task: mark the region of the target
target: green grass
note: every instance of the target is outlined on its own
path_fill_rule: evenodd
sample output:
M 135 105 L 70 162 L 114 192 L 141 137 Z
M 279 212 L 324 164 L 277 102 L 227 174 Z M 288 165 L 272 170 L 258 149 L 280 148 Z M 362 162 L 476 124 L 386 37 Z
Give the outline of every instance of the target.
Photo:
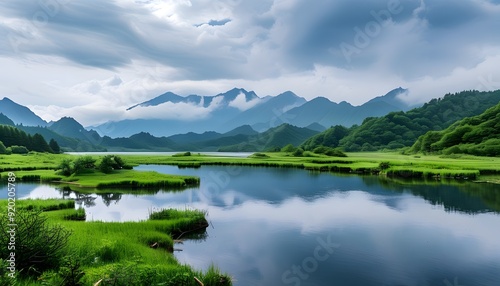
M 87 222 L 71 220 L 68 216 L 82 216 L 82 210 L 70 209 L 67 200 L 21 200 L 16 202 L 16 206 L 36 208 L 46 208 L 50 206 L 65 206 L 65 208 L 44 212 L 50 222 L 59 224 L 72 231 L 68 245 L 69 254 L 78 259 L 85 274 L 83 279 L 84 285 L 92 285 L 102 279 L 101 285 L 196 285 L 195 276 L 206 285 L 231 285 L 229 277 L 220 273 L 214 266 L 206 272 L 197 271 L 186 265 L 181 265 L 173 255 L 174 241 L 181 234 L 192 231 L 206 228 L 208 224 L 205 218 L 205 212 L 196 210 L 174 210 L 164 209 L 152 211 L 150 215 L 157 218 L 138 222 L 103 222 L 97 221 Z M 21 279 L 17 285 L 41 285 L 41 280 L 27 280 Z M 7 200 L 0 200 L 0 206 L 6 206 Z
M 151 171 L 116 170 L 109 174 L 105 174 L 98 171 L 93 171 L 67 177 L 59 175 L 53 170 L 35 170 L 33 171 L 13 171 L 16 176 L 16 182 L 42 182 L 57 183 L 65 185 L 69 185 L 78 188 L 95 188 L 100 189 L 121 188 L 144 189 L 175 188 L 182 188 L 199 185 L 199 178 L 191 176 L 181 176 L 162 174 Z M 9 172 L 0 173 L 0 180 L 6 182 Z
M 183 166 L 188 164 L 199 165 L 237 165 L 273 167 L 300 168 L 315 171 L 322 171 L 355 174 L 378 174 L 404 177 L 408 176 L 425 178 L 430 177 L 453 178 L 462 179 L 466 178 L 471 180 L 479 179 L 484 175 L 489 175 L 489 182 L 498 182 L 500 178 L 500 157 L 481 157 L 466 155 L 455 156 L 413 155 L 403 155 L 396 152 L 358 152 L 356 153 L 347 153 L 348 157 L 340 157 L 334 158 L 326 156 L 304 157 L 294 157 L 287 153 L 258 153 L 264 155 L 252 156 L 245 158 L 223 157 L 196 155 L 188 157 L 154 156 L 130 155 L 123 157 L 131 164 L 137 165 L 142 164 L 162 164 Z M 389 164 L 387 169 L 380 169 L 381 162 Z
M 74 156 L 66 154 L 58 154 L 40 153 L 32 152 L 25 155 L 16 154 L 6 155 L 0 155 L 0 160 L 1 164 L 0 168 L 0 172 L 9 171 L 34 170 L 49 169 L 55 169 L 61 161 L 65 158 L 74 158 Z
M 52 199 L 41 200 L 33 199 L 27 199 L 23 200 L 16 200 L 15 205 L 17 209 L 37 210 L 46 211 L 58 210 L 73 209 L 75 208 L 75 204 L 74 200 Z M 7 208 L 8 200 L 0 200 L 0 209 L 3 210 Z
M 193 186 L 199 184 L 199 179 L 195 177 L 185 176 L 168 175 L 150 171 L 120 170 L 116 170 L 109 174 L 105 174 L 97 171 L 71 176 L 67 178 L 63 178 L 63 180 L 80 187 L 103 188 L 125 187 L 138 188 L 144 188 L 181 187 Z
M 128 165 L 136 166 L 142 164 L 176 165 L 182 168 L 198 168 L 204 165 L 233 165 L 307 169 L 313 171 L 322 171 L 352 174 L 374 174 L 398 176 L 467 178 L 483 181 L 482 177 L 488 175 L 488 182 L 500 182 L 500 157 L 479 157 L 467 155 L 452 155 L 448 156 L 426 155 L 403 155 L 396 152 L 369 152 L 347 153 L 348 157 L 331 157 L 323 155 L 317 155 L 309 157 L 295 157 L 288 153 L 275 152 L 254 155 L 247 158 L 225 157 L 223 152 L 220 156 L 213 156 L 201 155 L 193 153 L 189 156 L 143 155 L 121 155 Z M 199 179 L 192 177 L 186 177 L 160 174 L 153 172 L 140 172 L 132 170 L 120 170 L 108 175 L 97 172 L 92 172 L 64 178 L 67 183 L 73 187 L 90 188 L 133 188 L 137 189 L 158 188 L 176 189 L 199 184 Z M 32 171 L 15 171 L 16 175 L 20 181 L 57 181 L 64 177 L 59 176 L 51 169 L 65 158 L 72 158 L 76 156 L 68 155 L 40 154 L 31 154 L 27 155 L 6 155 L 0 156 L 7 163 L 1 165 L 4 170 L 25 169 Z M 0 174 L 0 179 L 5 181 L 8 173 L 4 172 Z M 381 162 L 388 163 L 388 168 L 380 168 Z M 41 168 L 34 171 L 29 168 Z

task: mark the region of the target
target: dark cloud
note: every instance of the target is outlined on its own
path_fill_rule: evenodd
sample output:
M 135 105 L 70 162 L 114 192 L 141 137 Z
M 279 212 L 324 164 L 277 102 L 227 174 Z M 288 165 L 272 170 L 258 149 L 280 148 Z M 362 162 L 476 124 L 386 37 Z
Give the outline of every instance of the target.
M 111 70 L 129 65 L 135 60 L 149 60 L 177 69 L 179 78 L 193 79 L 265 78 L 271 76 L 280 76 L 283 71 L 312 71 L 317 64 L 353 70 L 379 65 L 405 78 L 413 78 L 432 74 L 439 75 L 448 73 L 456 67 L 471 67 L 484 60 L 483 49 L 500 45 L 496 30 L 500 25 L 500 10 L 489 11 L 483 3 L 499 4 L 499 1 L 465 0 L 461 1 L 443 0 L 389 0 L 385 1 L 317 0 L 313 4 L 309 1 L 244 1 L 232 0 L 208 2 L 201 1 L 178 7 L 176 17 L 155 17 L 147 7 L 156 1 L 142 1 L 144 5 L 134 4 L 120 5 L 120 1 L 95 1 L 17 0 L 0 4 L 0 17 L 24 21 L 24 27 L 0 23 L 0 34 L 9 39 L 17 39 L 16 51 L 20 54 L 35 54 L 59 56 L 81 65 Z M 0 47 L 0 53 L 10 56 L 9 45 L 4 42 Z M 261 65 L 262 69 L 256 74 L 255 67 Z M 175 18 L 183 22 L 176 25 Z M 271 58 L 273 62 L 263 66 Z
M 210 20 L 208 23 L 208 25 L 213 26 L 222 26 L 230 22 L 232 20 L 230 19 L 223 19 L 221 20 Z

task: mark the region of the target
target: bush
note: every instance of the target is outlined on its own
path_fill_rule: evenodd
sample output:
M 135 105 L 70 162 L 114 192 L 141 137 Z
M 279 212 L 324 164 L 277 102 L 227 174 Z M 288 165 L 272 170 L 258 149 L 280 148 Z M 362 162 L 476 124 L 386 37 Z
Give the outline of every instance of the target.
M 252 158 L 270 158 L 269 156 L 263 153 L 255 153 L 250 156 Z
M 325 151 L 325 155 L 335 157 L 347 157 L 347 155 L 341 151 L 337 149 L 331 149 L 326 152 Z
M 16 267 L 19 272 L 26 275 L 38 275 L 46 270 L 49 270 L 57 268 L 65 254 L 68 240 L 72 232 L 58 225 L 50 225 L 47 221 L 47 217 L 43 215 L 41 211 L 30 211 L 22 209 L 16 209 L 16 252 Z M 10 235 L 9 231 L 11 230 L 9 216 L 2 215 L 0 221 L 0 244 L 7 246 L 10 240 Z M 9 257 L 11 251 L 6 247 L 0 247 L 0 258 Z
M 20 146 L 15 145 L 8 147 L 7 150 L 8 153 L 17 154 L 28 154 L 29 152 L 29 150 L 24 146 Z M 9 151 L 10 149 L 10 153 Z
M 63 159 L 57 168 L 57 174 L 59 174 L 65 176 L 70 176 L 72 173 L 71 160 L 69 159 Z
M 126 166 L 124 161 L 118 156 L 112 155 L 107 155 L 102 158 L 101 162 L 98 167 L 101 172 L 106 173 L 110 173 L 114 170 L 121 169 L 125 167 Z
M 379 168 L 382 170 L 385 170 L 390 168 L 390 163 L 388 162 L 382 162 L 379 164 Z
M 182 157 L 191 156 L 191 152 L 187 151 L 189 152 L 179 153 L 172 155 L 172 157 Z
M 95 164 L 96 160 L 90 156 L 82 156 L 84 157 L 79 157 L 74 161 L 73 165 L 73 169 L 72 173 L 77 174 L 79 174 L 85 171 L 87 171 L 95 168 L 96 166 Z
M 39 279 L 43 285 L 52 286 L 77 286 L 84 285 L 82 279 L 85 274 L 81 269 L 81 261 L 73 255 L 71 256 L 67 256 L 63 258 L 62 263 L 57 272 L 51 271 L 44 272 Z
M 295 151 L 297 149 L 291 144 L 289 144 L 287 145 L 281 149 L 281 152 L 286 152 L 290 153 Z
M 293 152 L 293 156 L 298 157 L 304 156 L 303 155 L 303 151 L 304 153 L 303 149 L 299 148 L 298 148 Z

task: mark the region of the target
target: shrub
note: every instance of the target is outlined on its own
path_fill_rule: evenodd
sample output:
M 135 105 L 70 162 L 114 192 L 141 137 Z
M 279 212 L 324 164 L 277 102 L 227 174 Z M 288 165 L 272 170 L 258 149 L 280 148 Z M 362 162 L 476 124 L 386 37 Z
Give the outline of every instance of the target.
M 29 152 L 29 150 L 24 146 L 20 146 L 14 145 L 7 148 L 7 150 L 8 154 L 10 149 L 10 153 L 15 154 L 28 154 Z
M 263 153 L 255 153 L 253 154 L 249 157 L 256 158 L 270 158 L 269 156 Z
M 191 152 L 187 151 L 189 152 L 179 153 L 172 155 L 172 157 L 182 157 L 191 156 Z
M 71 160 L 69 159 L 63 159 L 57 168 L 57 173 L 64 176 L 70 176 L 72 173 Z
M 291 144 L 289 144 L 287 145 L 281 149 L 281 152 L 286 152 L 290 153 L 295 151 L 297 149 Z
M 96 160 L 90 156 L 82 156 L 84 157 L 79 157 L 74 161 L 73 166 L 73 172 L 71 173 L 78 174 L 95 168 L 96 166 L 95 164 Z
M 299 148 L 298 148 L 293 152 L 293 156 L 298 157 L 304 156 L 303 155 L 303 151 L 304 153 L 303 149 Z
M 68 240 L 71 232 L 59 225 L 50 225 L 47 221 L 47 217 L 43 215 L 41 211 L 30 211 L 22 209 L 17 209 L 16 216 L 16 268 L 20 273 L 28 275 L 37 275 L 47 270 L 55 269 L 59 264 L 65 253 Z M 8 245 L 10 238 L 9 230 L 11 230 L 9 216 L 2 215 L 0 221 L 0 245 Z M 9 257 L 11 251 L 6 247 L 0 247 L 0 257 Z
M 347 155 L 341 151 L 337 149 L 331 149 L 326 152 L 325 151 L 325 155 L 335 157 L 347 157 Z
M 125 167 L 125 163 L 119 156 L 111 155 L 107 155 L 102 158 L 102 159 L 99 165 L 99 170 L 104 173 L 110 173 L 114 170 L 119 169 L 121 169 Z
M 53 286 L 77 286 L 84 285 L 82 279 L 85 274 L 81 269 L 81 264 L 80 260 L 73 255 L 62 258 L 62 263 L 57 272 L 51 271 L 44 272 L 38 280 L 40 280 L 42 285 Z
M 388 162 L 382 162 L 379 164 L 379 168 L 382 170 L 385 170 L 389 168 L 390 168 L 390 163 Z

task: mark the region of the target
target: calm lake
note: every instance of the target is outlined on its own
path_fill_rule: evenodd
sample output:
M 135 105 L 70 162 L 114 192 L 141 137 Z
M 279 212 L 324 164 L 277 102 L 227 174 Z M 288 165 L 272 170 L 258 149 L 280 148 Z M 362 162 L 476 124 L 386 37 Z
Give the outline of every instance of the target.
M 149 211 L 155 208 L 194 208 L 207 210 L 210 224 L 203 240 L 189 240 L 175 246 L 175 255 L 182 262 L 199 269 L 207 269 L 212 263 L 235 278 L 235 285 L 408 285 L 478 286 L 483 285 L 500 286 L 500 187 L 493 185 L 453 182 L 447 184 L 433 181 L 429 182 L 400 183 L 373 176 L 343 176 L 326 173 L 312 173 L 305 170 L 243 167 L 206 166 L 196 169 L 179 169 L 174 166 L 145 165 L 134 168 L 138 170 L 153 170 L 163 173 L 200 176 L 201 187 L 173 192 L 160 191 L 154 194 L 136 195 L 121 195 L 117 194 L 82 196 L 47 185 L 19 184 L 17 192 L 19 198 L 61 197 L 68 196 L 78 199 L 77 203 L 86 209 L 88 220 L 125 221 L 146 219 Z M 2 197 L 6 197 L 6 188 L 2 186 Z

